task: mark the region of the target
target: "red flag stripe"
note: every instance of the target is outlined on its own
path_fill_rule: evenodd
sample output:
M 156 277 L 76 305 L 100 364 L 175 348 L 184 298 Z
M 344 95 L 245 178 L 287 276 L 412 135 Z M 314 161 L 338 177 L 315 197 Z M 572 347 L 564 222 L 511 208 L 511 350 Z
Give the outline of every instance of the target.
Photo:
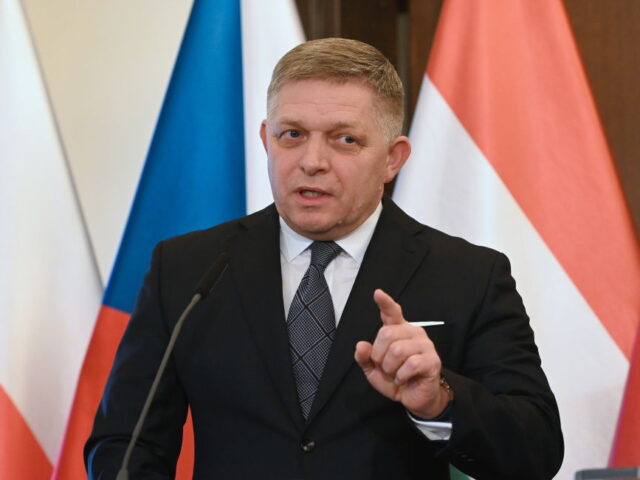
M 0 386 L 0 424 L 5 432 L 11 432 L 11 438 L 8 442 L 8 435 L 0 436 L 3 441 L 0 447 L 0 473 L 3 479 L 45 479 L 50 477 L 53 468 L 46 455 L 23 417 L 2 386 Z
M 640 330 L 638 330 L 635 343 L 634 351 L 628 376 L 625 394 L 621 409 L 610 461 L 610 466 L 638 466 L 640 463 L 640 439 L 639 439 L 640 425 Z
M 93 334 L 80 375 L 77 389 L 61 453 L 54 473 L 52 478 L 68 480 L 86 478 L 83 456 L 83 447 L 91 431 L 93 418 L 97 409 L 99 401 L 119 343 L 130 316 L 128 313 L 106 306 L 102 306 L 98 316 Z
M 83 455 L 84 445 L 91 431 L 93 418 L 97 409 L 118 346 L 131 314 L 108 306 L 102 306 L 97 321 L 81 372 L 64 442 L 52 480 L 74 480 L 86 477 Z M 190 414 L 184 427 L 182 448 L 177 467 L 176 480 L 188 480 L 192 477 L 194 456 L 194 442 L 192 421 Z
M 623 352 L 629 358 L 640 312 L 640 255 L 632 224 L 601 128 L 566 16 L 559 0 L 540 0 L 536 2 L 505 0 L 478 1 L 450 0 L 444 6 L 427 73 L 498 174 L 532 223 Z M 513 25 L 525 28 L 535 25 L 529 34 L 512 36 Z M 477 85 L 474 90 L 460 87 L 462 82 Z M 484 42 L 474 42 L 481 34 Z
M 195 446 L 194 443 L 194 433 L 191 413 L 190 410 L 183 429 L 183 440 L 180 454 L 177 465 L 176 476 L 176 480 L 190 480 L 193 476 Z

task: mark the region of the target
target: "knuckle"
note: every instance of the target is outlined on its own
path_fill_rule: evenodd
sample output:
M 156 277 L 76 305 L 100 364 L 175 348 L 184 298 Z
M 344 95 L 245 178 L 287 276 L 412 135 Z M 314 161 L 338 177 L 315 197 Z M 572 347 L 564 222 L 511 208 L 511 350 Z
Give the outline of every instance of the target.
M 436 354 L 434 354 L 434 356 L 433 365 L 439 370 L 440 370 L 442 366 L 440 357 Z
M 379 340 L 386 341 L 390 340 L 392 337 L 392 329 L 387 326 L 382 326 L 379 331 L 377 336 Z
M 371 361 L 375 364 L 379 364 L 381 362 L 381 358 L 379 350 L 380 349 L 374 348 L 371 353 L 370 357 Z
M 394 343 L 389 346 L 388 352 L 392 358 L 399 358 L 402 354 L 403 350 L 401 345 L 397 343 Z
M 432 343 L 425 330 L 422 326 L 412 325 L 410 323 L 409 327 L 411 328 L 413 333 L 415 337 L 425 341 L 429 343 Z
M 431 351 L 435 352 L 435 346 L 431 339 L 429 338 L 422 327 L 416 327 L 420 330 L 417 334 L 417 339 L 420 341 L 424 351 L 426 352 L 430 352 Z
M 427 355 L 426 358 L 426 362 L 427 370 L 434 372 L 439 372 L 441 369 L 441 361 L 438 355 L 434 353 L 435 354 Z
M 420 357 L 415 355 L 410 357 L 405 361 L 406 366 L 411 370 L 414 371 L 420 367 L 421 361 Z
M 389 360 L 385 360 L 382 365 L 382 369 L 384 373 L 390 376 L 391 376 L 395 373 L 396 369 L 393 363 L 388 361 Z

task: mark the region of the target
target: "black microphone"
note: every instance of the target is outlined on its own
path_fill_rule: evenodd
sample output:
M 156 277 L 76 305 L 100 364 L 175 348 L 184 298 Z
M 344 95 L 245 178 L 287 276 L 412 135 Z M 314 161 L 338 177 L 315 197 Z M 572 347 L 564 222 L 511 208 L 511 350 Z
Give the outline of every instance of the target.
M 172 331 L 171 336 L 156 374 L 133 432 L 122 462 L 121 467 L 117 475 L 116 480 L 129 480 L 128 470 L 127 470 L 131 455 L 142 429 L 143 424 L 145 420 L 162 376 L 181 330 L 183 323 L 197 303 L 207 296 L 213 289 L 219 279 L 228 267 L 229 256 L 226 252 L 222 252 L 215 261 L 202 277 L 196 287 L 195 293 L 187 307 L 184 309 Z
M 225 251 L 218 256 L 216 260 L 202 277 L 196 287 L 195 292 L 196 295 L 201 294 L 200 300 L 206 297 L 213 289 L 218 279 L 227 268 L 230 257 Z

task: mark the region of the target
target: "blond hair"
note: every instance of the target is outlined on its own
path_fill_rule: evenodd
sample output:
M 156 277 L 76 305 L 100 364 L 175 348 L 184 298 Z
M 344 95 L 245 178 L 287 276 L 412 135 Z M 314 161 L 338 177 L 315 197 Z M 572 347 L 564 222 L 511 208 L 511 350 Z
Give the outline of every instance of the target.
M 400 79 L 394 67 L 382 53 L 371 45 L 355 40 L 339 38 L 324 38 L 307 42 L 297 46 L 284 55 L 275 66 L 267 94 L 267 105 L 268 117 L 272 115 L 278 93 L 285 83 L 302 80 L 324 80 L 341 84 L 349 82 L 358 82 L 372 89 L 376 97 L 374 108 L 376 119 L 388 143 L 401 134 L 404 115 L 404 90 Z

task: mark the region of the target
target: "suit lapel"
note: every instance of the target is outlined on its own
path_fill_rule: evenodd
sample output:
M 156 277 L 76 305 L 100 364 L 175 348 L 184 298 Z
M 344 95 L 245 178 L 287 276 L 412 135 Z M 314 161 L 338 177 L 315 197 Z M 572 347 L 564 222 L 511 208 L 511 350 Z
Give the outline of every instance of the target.
M 398 299 L 405 286 L 422 261 L 428 250 L 425 243 L 418 240 L 415 235 L 425 227 L 410 218 L 389 200 L 385 199 L 381 216 L 364 258 L 339 324 L 334 341 L 309 418 L 310 423 L 329 399 L 349 369 L 355 365 L 354 356 L 356 342 L 363 340 L 372 341 L 381 324 L 379 311 L 373 300 L 373 293 L 376 288 L 380 288 L 390 294 L 394 299 Z
M 286 328 L 283 303 L 280 258 L 278 217 L 275 207 L 271 206 L 255 215 L 248 217 L 242 221 L 243 231 L 234 239 L 230 249 L 231 254 L 230 269 L 233 276 L 243 309 L 243 317 L 248 323 L 257 348 L 265 363 L 274 384 L 284 404 L 285 408 L 299 429 L 303 427 L 304 422 L 298 403 L 291 363 L 288 334 Z

